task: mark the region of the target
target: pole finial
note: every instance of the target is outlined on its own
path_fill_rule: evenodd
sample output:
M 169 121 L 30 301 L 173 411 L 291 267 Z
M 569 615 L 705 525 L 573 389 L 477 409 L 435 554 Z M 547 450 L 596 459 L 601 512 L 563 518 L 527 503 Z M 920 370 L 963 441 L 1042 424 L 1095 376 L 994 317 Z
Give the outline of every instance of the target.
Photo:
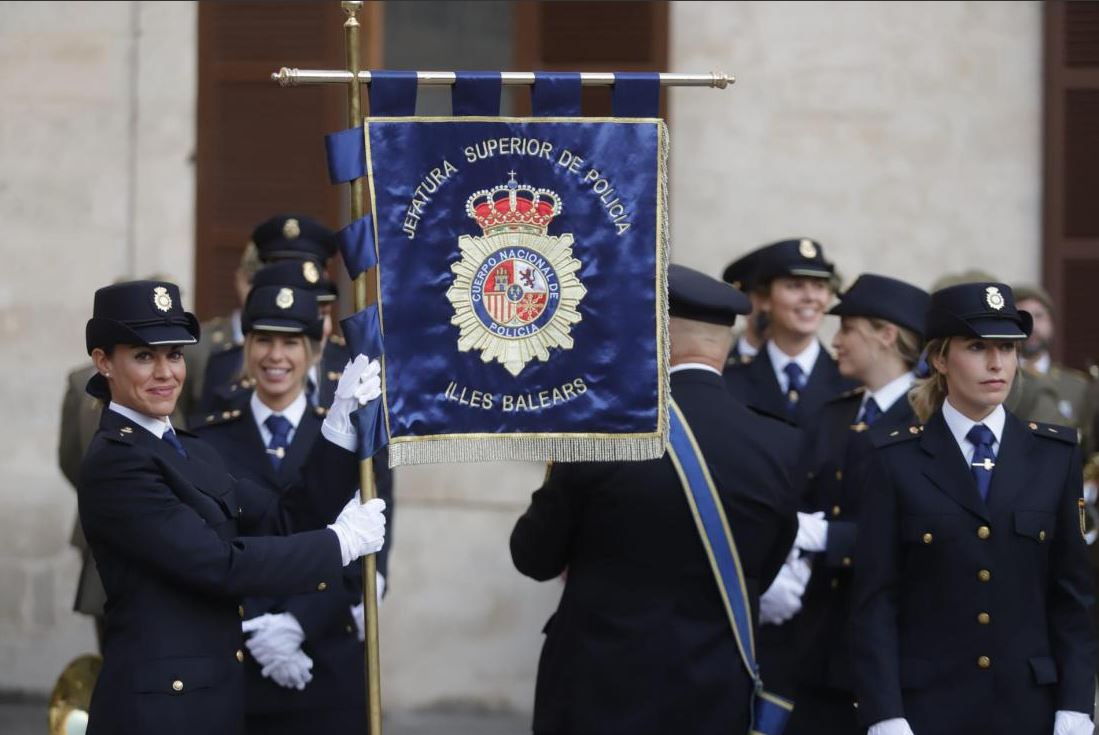
M 341 4 L 344 11 L 348 17 L 347 23 L 357 23 L 357 14 L 362 8 L 363 4 L 362 0 L 342 0 Z
M 711 87 L 719 89 L 724 89 L 735 82 L 735 77 L 723 72 L 713 71 L 715 72 L 711 72 L 713 79 Z

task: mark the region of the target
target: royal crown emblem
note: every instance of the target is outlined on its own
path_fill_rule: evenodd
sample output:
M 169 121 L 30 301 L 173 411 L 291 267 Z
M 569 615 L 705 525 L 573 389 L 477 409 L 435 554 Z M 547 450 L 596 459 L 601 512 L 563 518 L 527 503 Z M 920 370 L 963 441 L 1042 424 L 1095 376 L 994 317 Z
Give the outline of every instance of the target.
M 163 312 L 169 312 L 173 304 L 171 297 L 166 287 L 162 286 L 158 286 L 153 288 L 153 301 L 156 308 Z
M 986 302 L 989 307 L 997 311 L 1003 309 L 1005 305 L 1005 301 L 998 287 L 992 286 L 986 287 Z
M 458 243 L 461 259 L 450 267 L 455 276 L 447 295 L 455 311 L 450 323 L 459 327 L 458 350 L 480 350 L 482 362 L 500 361 L 511 374 L 517 376 L 532 358 L 547 362 L 553 349 L 571 349 L 574 343 L 569 330 L 582 319 L 577 307 L 587 292 L 577 275 L 582 263 L 572 256 L 573 234 L 552 235 L 546 233 L 551 221 L 562 212 L 562 202 L 555 192 L 518 183 L 512 171 L 507 184 L 476 192 L 467 199 L 466 214 L 480 225 L 483 236 L 461 235 Z

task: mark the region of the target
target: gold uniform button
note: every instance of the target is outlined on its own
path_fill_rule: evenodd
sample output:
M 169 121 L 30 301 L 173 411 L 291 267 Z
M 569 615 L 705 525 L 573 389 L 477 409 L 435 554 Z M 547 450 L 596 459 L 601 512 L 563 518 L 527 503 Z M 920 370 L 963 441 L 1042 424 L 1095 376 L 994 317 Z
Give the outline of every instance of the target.
M 984 669 L 988 669 L 991 665 L 991 659 L 987 656 L 980 656 L 977 660 L 977 664 L 979 668 Z
M 842 469 L 841 471 L 837 469 L 835 473 L 835 478 L 837 481 L 841 481 L 843 477 Z
M 322 581 L 317 586 L 317 590 L 320 591 L 325 591 L 327 588 L 327 583 Z
M 923 544 L 930 544 L 933 540 L 933 535 L 929 532 L 925 532 L 922 537 Z
M 178 692 L 182 691 L 184 686 L 182 681 L 177 679 L 173 681 L 171 686 L 174 692 Z
M 981 569 L 978 573 L 978 578 L 980 582 L 989 582 L 991 578 L 991 572 L 986 569 Z
M 842 560 L 842 565 L 845 567 L 850 567 L 852 564 L 852 558 L 850 557 L 843 557 Z
M 244 654 L 242 650 L 238 649 L 235 653 L 236 660 L 239 662 L 243 662 L 244 660 Z
M 982 625 L 988 625 L 990 622 L 990 617 L 989 613 L 985 612 L 980 612 L 977 617 L 978 623 Z
M 840 516 L 841 512 L 841 507 L 838 505 L 834 505 L 832 509 L 832 517 L 836 517 Z
M 1040 542 L 1043 542 L 1046 538 L 1046 532 L 1043 530 L 1041 530 L 1038 537 Z
M 353 632 L 353 626 L 349 624 L 345 626 L 345 632 L 349 634 Z
M 1033 432 L 1033 430 L 1037 430 L 1039 428 L 1037 424 L 1033 422 L 1029 422 L 1031 423 L 1028 423 L 1028 428 L 1030 428 Z
M 990 527 L 983 525 L 977 529 L 977 534 L 978 538 L 984 540 L 989 538 L 991 534 Z
M 243 606 L 238 606 L 238 614 L 241 619 L 244 619 L 245 615 L 245 610 Z

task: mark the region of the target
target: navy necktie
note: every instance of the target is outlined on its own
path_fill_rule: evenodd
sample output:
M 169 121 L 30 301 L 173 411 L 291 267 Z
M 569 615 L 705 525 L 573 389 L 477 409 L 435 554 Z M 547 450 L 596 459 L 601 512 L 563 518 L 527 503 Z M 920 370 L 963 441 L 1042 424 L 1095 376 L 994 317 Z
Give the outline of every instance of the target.
M 162 435 L 162 439 L 166 442 L 181 456 L 185 458 L 189 457 L 181 441 L 171 428 L 168 428 Z
M 995 455 L 992 448 L 995 438 L 992 431 L 986 426 L 982 424 L 975 424 L 965 436 L 976 448 L 970 465 L 977 484 L 978 490 L 983 500 L 987 500 L 993 469 L 995 465 Z
M 289 436 L 292 426 L 289 420 L 282 415 L 272 414 L 264 421 L 265 425 L 272 435 L 268 444 L 267 453 L 274 467 L 277 471 L 289 445 Z
M 859 421 L 870 427 L 883 413 L 875 400 L 871 395 L 863 406 L 861 416 Z
M 793 415 L 796 409 L 800 394 L 804 387 L 806 381 L 804 372 L 796 362 L 790 361 L 783 369 L 788 381 L 786 398 L 787 398 L 786 410 L 788 414 Z

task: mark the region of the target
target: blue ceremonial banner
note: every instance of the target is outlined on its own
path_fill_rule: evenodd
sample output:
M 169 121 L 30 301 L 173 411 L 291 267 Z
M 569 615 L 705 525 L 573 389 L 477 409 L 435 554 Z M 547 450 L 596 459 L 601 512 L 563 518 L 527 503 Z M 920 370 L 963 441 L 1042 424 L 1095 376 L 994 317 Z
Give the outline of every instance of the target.
M 370 117 L 365 124 L 366 162 L 373 218 L 384 359 L 382 416 L 388 433 L 391 465 L 437 462 L 497 460 L 565 461 L 650 459 L 662 456 L 667 435 L 666 208 L 667 131 L 657 118 Z

